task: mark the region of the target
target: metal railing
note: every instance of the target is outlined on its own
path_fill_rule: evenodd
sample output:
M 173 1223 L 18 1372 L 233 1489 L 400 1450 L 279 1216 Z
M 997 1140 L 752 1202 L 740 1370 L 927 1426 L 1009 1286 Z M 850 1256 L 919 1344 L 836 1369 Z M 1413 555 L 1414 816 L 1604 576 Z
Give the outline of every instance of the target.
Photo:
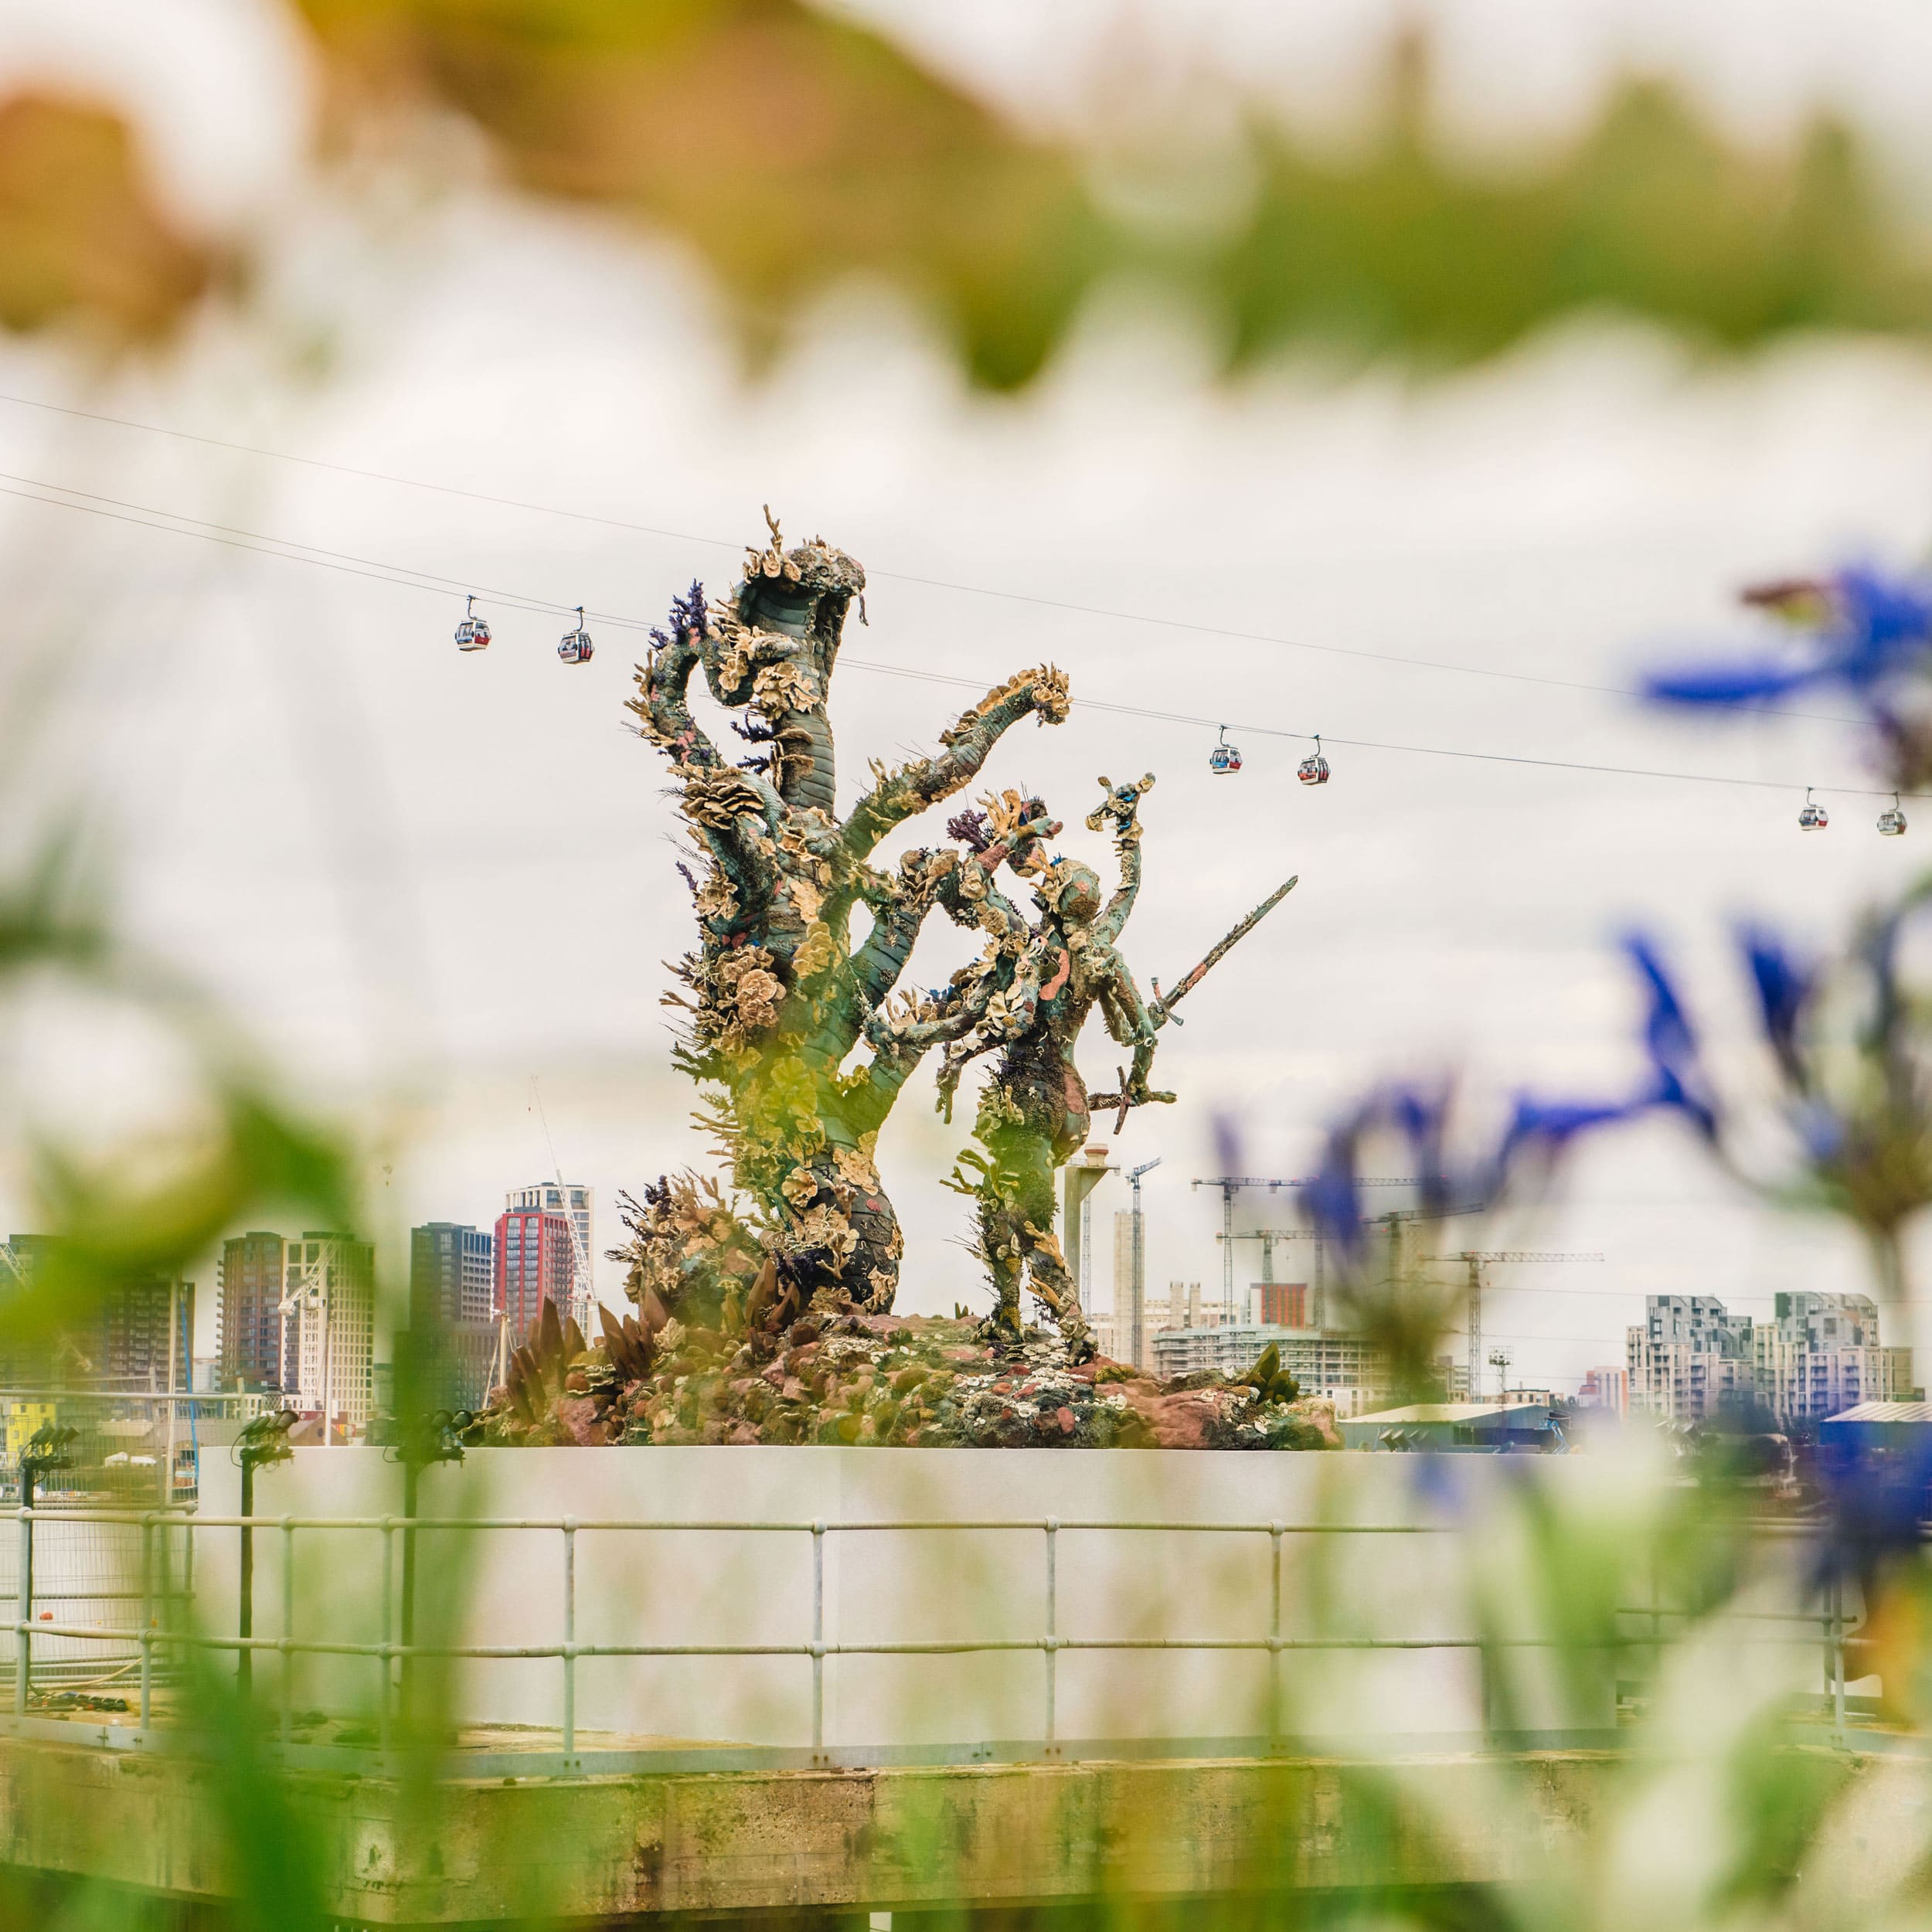
M 296 1658 L 366 1658 L 376 1665 L 376 1748 L 390 1748 L 413 1662 L 433 1659 L 553 1663 L 561 1674 L 560 1759 L 542 1768 L 580 1771 L 579 1663 L 594 1658 L 796 1658 L 810 1667 L 811 1765 L 832 1763 L 825 1731 L 825 1660 L 841 1657 L 905 1658 L 1033 1653 L 1041 1658 L 1038 1730 L 1025 1754 L 1051 1759 L 1062 1755 L 1058 1679 L 1063 1655 L 1096 1652 L 1253 1653 L 1269 1659 L 1265 1738 L 1228 1740 L 1230 1755 L 1279 1754 L 1287 1744 L 1282 1661 L 1294 1653 L 1459 1651 L 1479 1654 L 1486 1726 L 1495 1652 L 1566 1648 L 1566 1639 L 1548 1635 L 1289 1634 L 1284 1628 L 1284 1546 L 1289 1538 L 1429 1538 L 1460 1533 L 1447 1525 L 1088 1519 L 909 1519 L 876 1521 L 583 1519 L 573 1517 L 231 1516 L 40 1509 L 18 1510 L 20 1573 L 32 1576 L 35 1536 L 57 1526 L 120 1524 L 139 1534 L 138 1587 L 124 1594 L 139 1608 L 133 1629 L 56 1618 L 43 1610 L 37 1580 L 15 1624 L 16 1723 L 32 1712 L 43 1640 L 129 1648 L 138 1665 L 138 1728 L 144 1738 L 155 1724 L 155 1689 L 190 1651 L 279 1658 L 279 1734 L 284 1751 L 294 1742 Z M 578 1539 L 587 1536 L 723 1534 L 810 1539 L 809 1632 L 784 1641 L 579 1641 Z M 826 1555 L 828 1540 L 934 1531 L 1025 1535 L 1039 1539 L 1041 1627 L 1024 1635 L 828 1640 Z M 1267 1628 L 1241 1636 L 1142 1636 L 1072 1634 L 1061 1628 L 1061 1539 L 1070 1532 L 1248 1539 L 1268 1546 Z M 556 1641 L 500 1645 L 415 1641 L 410 1563 L 397 1563 L 397 1544 L 425 1532 L 481 1533 L 545 1532 L 561 1539 L 560 1637 Z M 297 1538 L 354 1532 L 380 1535 L 379 1633 L 372 1641 L 298 1634 Z M 233 1636 L 190 1628 L 196 1539 L 205 1532 L 247 1531 L 244 1549 L 269 1534 L 279 1546 L 279 1631 L 257 1635 L 243 1620 Z M 1769 1627 L 1744 1641 L 1821 1645 L 1825 1697 L 1835 1736 L 1846 1726 L 1846 1621 L 1842 1588 L 1829 1587 L 1818 1608 L 1726 1611 L 1743 1624 Z M 1590 1648 L 1660 1657 L 1673 1640 L 1666 1624 L 1696 1614 L 1662 1602 L 1653 1590 L 1652 1601 L 1619 1611 L 1638 1627 Z

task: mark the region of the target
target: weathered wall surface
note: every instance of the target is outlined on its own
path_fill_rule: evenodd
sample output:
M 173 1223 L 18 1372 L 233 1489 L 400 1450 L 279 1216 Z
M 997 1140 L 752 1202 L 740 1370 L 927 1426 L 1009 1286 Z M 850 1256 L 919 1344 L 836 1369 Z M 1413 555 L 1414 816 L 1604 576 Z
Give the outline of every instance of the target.
M 1505 1765 L 1456 1755 L 1394 1767 L 1312 1762 L 1011 1766 L 884 1772 L 787 1773 L 438 1786 L 411 1811 L 393 1784 L 298 1777 L 296 1793 L 332 1912 L 360 1923 L 492 1923 L 536 1913 L 590 1920 L 660 1912 L 733 1913 L 794 1907 L 887 1909 L 1077 1899 L 1519 1881 L 1571 1846 L 1601 1802 L 1607 1760 L 1589 1754 L 1549 1754 Z M 204 1767 L 121 1752 L 0 1738 L 0 1860 L 22 1866 L 96 1876 L 155 1891 L 206 1898 L 230 1891 L 234 1869 L 219 1775 Z
M 480 1451 L 423 1477 L 422 1514 L 725 1522 L 967 1523 L 989 1519 L 1435 1526 L 1449 1522 L 1406 1458 L 1189 1453 L 659 1447 Z M 813 1538 L 802 1531 L 578 1532 L 577 1641 L 797 1645 L 811 1638 Z M 1045 1537 L 1038 1531 L 917 1529 L 827 1536 L 824 1636 L 828 1643 L 1036 1638 L 1046 1631 Z M 1270 1537 L 1067 1528 L 1057 1536 L 1057 1633 L 1064 1638 L 1260 1638 L 1270 1630 Z M 848 1749 L 1036 1740 L 1044 1730 L 1044 1658 L 1026 1651 L 825 1660 L 825 1740 Z M 580 1659 L 577 1709 L 580 1730 L 791 1747 L 811 1743 L 811 1664 L 804 1657 Z M 1290 1536 L 1283 1538 L 1283 1634 L 1466 1638 L 1475 1628 L 1464 1595 L 1470 1539 L 1440 1535 Z M 1270 1667 L 1264 1654 L 1063 1651 L 1056 1662 L 1057 1733 L 1062 1739 L 1235 1739 L 1267 1733 Z M 1480 1665 L 1468 1649 L 1288 1652 L 1281 1662 L 1286 1726 L 1304 1736 L 1450 1740 L 1481 1730 Z M 563 1638 L 563 1540 L 555 1531 L 420 1532 L 419 1638 L 446 1632 L 468 1644 L 545 1645 Z M 382 1532 L 374 1529 L 301 1536 L 294 1597 L 298 1634 L 376 1640 L 381 1634 Z M 309 1450 L 259 1480 L 258 1515 L 379 1515 L 401 1511 L 400 1471 L 373 1450 Z M 562 1668 L 556 1661 L 488 1660 L 460 1667 L 456 1709 L 466 1719 L 555 1726 L 561 1718 Z M 1596 1477 L 1582 1458 L 1506 1468 L 1494 1458 L 1455 1458 L 1467 1513 L 1512 1482 L 1584 1485 Z M 296 1701 L 340 1709 L 372 1699 L 377 1666 L 355 1658 L 298 1662 Z M 237 1532 L 203 1532 L 196 1592 L 210 1628 L 233 1631 Z M 1613 1720 L 1608 1661 L 1597 1691 L 1579 1702 L 1530 1699 L 1532 1726 L 1573 1731 Z M 281 1536 L 257 1533 L 257 1634 L 281 1631 Z M 213 1515 L 238 1508 L 234 1470 L 210 1458 L 201 1507 Z M 261 1682 L 273 1695 L 277 1665 L 264 1658 Z

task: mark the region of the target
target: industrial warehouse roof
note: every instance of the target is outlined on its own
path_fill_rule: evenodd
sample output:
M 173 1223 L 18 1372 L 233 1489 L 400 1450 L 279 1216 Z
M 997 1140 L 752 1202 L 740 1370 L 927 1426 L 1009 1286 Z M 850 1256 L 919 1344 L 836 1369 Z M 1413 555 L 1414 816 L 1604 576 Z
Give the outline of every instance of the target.
M 1486 1403 L 1421 1403 L 1341 1419 L 1356 1425 L 1427 1423 L 1463 1423 L 1484 1418 L 1519 1413 L 1534 1413 L 1542 1405 Z
M 1872 1401 L 1855 1405 L 1827 1419 L 1829 1422 L 1909 1423 L 1932 1423 L 1932 1402 Z

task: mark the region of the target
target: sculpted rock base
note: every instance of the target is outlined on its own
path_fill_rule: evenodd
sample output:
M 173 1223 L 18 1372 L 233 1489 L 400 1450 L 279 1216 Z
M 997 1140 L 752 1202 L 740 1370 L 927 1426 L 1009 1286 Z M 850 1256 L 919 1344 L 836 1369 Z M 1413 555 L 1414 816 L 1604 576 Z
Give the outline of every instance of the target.
M 1100 1359 L 1080 1362 L 1063 1337 L 1033 1330 L 1012 1346 L 988 1343 L 972 1320 L 868 1314 L 823 1295 L 781 1335 L 750 1336 L 673 1322 L 659 1334 L 647 1374 L 625 1376 L 604 1345 L 551 1352 L 512 1400 L 495 1403 L 482 1423 L 481 1440 L 495 1444 L 804 1444 L 845 1446 L 1315 1449 L 1337 1440 L 1329 1405 L 1288 1400 L 1292 1387 L 1277 1375 L 1263 1389 L 1208 1371 L 1166 1382 Z

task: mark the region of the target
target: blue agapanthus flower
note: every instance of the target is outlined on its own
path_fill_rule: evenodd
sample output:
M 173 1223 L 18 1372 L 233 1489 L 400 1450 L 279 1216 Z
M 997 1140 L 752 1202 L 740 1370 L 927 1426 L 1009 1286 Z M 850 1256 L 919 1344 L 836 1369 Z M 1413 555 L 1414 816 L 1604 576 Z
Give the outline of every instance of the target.
M 1821 1539 L 1815 1555 L 1813 1581 L 1818 1587 L 1847 1580 L 1857 1582 L 1869 1597 L 1885 1568 L 1896 1563 L 1916 1566 L 1923 1560 L 1923 1521 L 1932 1497 L 1932 1440 L 1920 1440 L 1908 1448 L 1885 1453 L 1859 1444 L 1821 1444 L 1816 1462 L 1821 1493 Z
M 1903 677 L 1932 675 L 1932 583 L 1860 566 L 1845 569 L 1820 587 L 1792 587 L 1808 592 L 1801 605 L 1812 622 L 1806 655 L 1699 665 L 1651 673 L 1644 681 L 1645 696 L 1660 703 L 1704 707 L 1749 707 L 1809 688 L 1838 685 L 1858 696 L 1872 712 L 1886 714 L 1885 687 Z
M 1641 1037 L 1651 1066 L 1651 1083 L 1647 1104 L 1684 1113 L 1707 1137 L 1715 1137 L 1718 1123 L 1713 1090 L 1703 1067 L 1696 1035 L 1658 951 L 1647 935 L 1633 933 L 1624 941 L 1624 951 L 1637 969 L 1648 998 Z
M 1739 927 L 1736 937 L 1758 998 L 1760 1021 L 1766 1038 L 1784 1066 L 1794 1071 L 1798 1065 L 1798 1026 L 1818 987 L 1818 973 L 1815 963 L 1801 961 L 1777 933 L 1761 923 L 1747 921 Z
M 1471 1148 L 1456 1148 L 1450 1139 L 1454 1089 L 1446 1082 L 1431 1086 L 1391 1083 L 1371 1094 L 1330 1131 L 1319 1172 L 1301 1193 L 1304 1210 L 1324 1242 L 1346 1258 L 1359 1254 L 1368 1233 L 1359 1171 L 1362 1147 L 1372 1138 L 1389 1135 L 1416 1188 L 1415 1211 L 1424 1219 L 1480 1210 L 1492 1204 L 1529 1168 L 1544 1172 L 1581 1134 L 1628 1118 L 1651 1099 L 1648 1090 L 1631 1100 L 1583 1100 L 1516 1095 L 1500 1136 Z

